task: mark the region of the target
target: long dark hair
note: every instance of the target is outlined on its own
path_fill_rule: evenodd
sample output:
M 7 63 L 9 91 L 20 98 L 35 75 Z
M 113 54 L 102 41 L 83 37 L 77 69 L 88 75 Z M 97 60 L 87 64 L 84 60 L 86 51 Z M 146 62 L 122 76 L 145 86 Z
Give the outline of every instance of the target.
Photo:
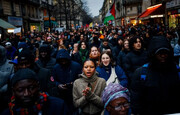
M 114 67 L 116 65 L 113 59 L 112 53 L 108 51 L 104 51 L 101 53 L 100 60 L 100 65 L 98 66 L 103 67 L 103 64 L 101 58 L 102 60 L 102 55 L 105 54 L 107 54 L 110 58 L 111 61 L 110 62 L 111 66 Z

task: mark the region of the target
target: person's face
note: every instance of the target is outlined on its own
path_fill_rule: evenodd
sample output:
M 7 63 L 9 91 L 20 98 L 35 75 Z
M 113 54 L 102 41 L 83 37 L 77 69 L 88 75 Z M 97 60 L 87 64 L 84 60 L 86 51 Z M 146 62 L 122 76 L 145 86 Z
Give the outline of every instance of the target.
M 95 71 L 95 66 L 93 62 L 91 61 L 87 61 L 84 63 L 83 70 L 84 74 L 89 78 L 92 77 Z
M 118 41 L 119 46 L 120 45 L 124 44 L 123 43 L 123 42 L 120 38 Z
M 134 44 L 133 43 L 134 50 L 140 50 L 141 48 L 141 42 L 139 38 L 138 38 Z
M 167 62 L 168 57 L 169 55 L 168 51 L 164 50 L 159 51 L 156 55 L 155 55 L 157 60 L 161 63 L 163 63 Z
M 63 58 L 59 60 L 59 63 L 63 66 L 67 66 L 69 62 L 69 60 L 64 58 Z
M 84 36 L 82 34 L 80 37 L 80 40 L 83 40 Z
M 106 42 L 105 40 L 103 43 L 104 46 L 107 46 L 108 44 L 107 40 Z
M 73 49 L 76 51 L 78 51 L 78 44 L 74 44 Z
M 23 60 L 18 62 L 18 67 L 19 69 L 28 68 L 32 65 L 31 64 L 28 60 Z
M 86 45 L 83 41 L 81 44 L 81 49 L 86 49 Z
M 92 47 L 91 50 L 91 55 L 94 57 L 98 56 L 98 49 L 96 47 Z
M 41 38 L 39 37 L 35 38 L 38 40 L 36 41 L 41 41 Z
M 47 43 L 48 41 L 49 43 L 53 41 L 51 39 L 47 39 Z
M 125 49 L 129 49 L 129 42 L 127 41 L 124 42 L 124 47 Z
M 37 81 L 30 79 L 23 79 L 25 80 L 21 80 L 17 82 L 13 88 L 13 95 L 14 95 L 16 100 L 18 104 L 24 107 L 30 106 L 34 104 L 34 103 L 37 99 L 39 91 L 39 86 Z
M 122 97 L 119 98 L 111 101 L 107 107 L 107 109 L 111 114 L 112 115 L 127 115 L 129 107 L 129 103 L 128 103 L 127 99 L 126 99 Z
M 44 58 L 47 56 L 47 52 L 44 52 L 44 51 L 40 53 L 41 57 Z
M 109 56 L 110 55 L 104 54 L 103 54 L 101 59 L 104 66 L 108 66 L 111 60 Z

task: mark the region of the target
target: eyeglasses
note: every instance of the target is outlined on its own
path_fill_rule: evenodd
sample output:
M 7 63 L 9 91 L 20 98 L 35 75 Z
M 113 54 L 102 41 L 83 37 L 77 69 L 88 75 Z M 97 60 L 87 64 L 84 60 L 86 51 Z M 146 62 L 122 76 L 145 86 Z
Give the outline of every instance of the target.
M 121 104 L 118 104 L 118 105 L 114 107 L 111 105 L 109 105 L 117 111 L 121 111 L 123 106 L 125 108 L 127 109 L 128 107 L 129 109 L 130 103 L 125 103 Z

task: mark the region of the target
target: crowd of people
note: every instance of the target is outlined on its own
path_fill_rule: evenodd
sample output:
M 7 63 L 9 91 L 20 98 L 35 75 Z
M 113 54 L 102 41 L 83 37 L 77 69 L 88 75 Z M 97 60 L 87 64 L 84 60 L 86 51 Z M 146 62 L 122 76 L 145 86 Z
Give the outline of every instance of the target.
M 9 34 L 6 39 L 0 39 L 0 114 L 5 115 L 132 115 L 159 115 L 176 113 L 180 113 L 179 105 L 180 101 L 178 90 L 180 89 L 180 69 L 179 65 L 180 53 L 180 25 L 175 28 L 168 28 L 163 25 L 156 24 L 156 25 L 121 26 L 115 27 L 111 25 L 107 26 L 66 30 L 63 32 L 28 32 L 21 36 L 13 34 Z

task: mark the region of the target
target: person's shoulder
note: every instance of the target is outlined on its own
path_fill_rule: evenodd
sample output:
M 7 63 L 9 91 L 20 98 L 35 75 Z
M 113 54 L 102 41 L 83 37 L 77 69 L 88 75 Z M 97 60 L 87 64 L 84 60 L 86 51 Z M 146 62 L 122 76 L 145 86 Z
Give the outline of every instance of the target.
M 104 78 L 98 77 L 98 80 L 101 82 L 105 82 L 106 84 L 106 80 Z
M 101 70 L 102 69 L 99 65 L 98 67 L 97 65 L 96 70 Z
M 78 69 L 82 67 L 81 66 L 78 62 L 72 61 L 71 60 L 71 65 L 76 68 Z
M 48 98 L 48 102 L 49 106 L 55 106 L 53 107 L 59 106 L 63 106 L 64 102 L 65 101 L 61 99 L 56 97 L 50 96 Z
M 10 112 L 10 111 L 11 110 L 7 109 L 5 110 L 1 113 L 0 114 L 1 115 L 11 115 Z

